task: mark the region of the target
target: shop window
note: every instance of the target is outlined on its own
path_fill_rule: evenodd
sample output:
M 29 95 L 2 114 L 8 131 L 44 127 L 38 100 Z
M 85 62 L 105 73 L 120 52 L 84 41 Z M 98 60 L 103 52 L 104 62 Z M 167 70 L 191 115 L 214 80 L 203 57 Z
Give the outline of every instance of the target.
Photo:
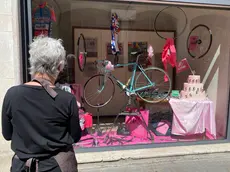
M 138 3 L 82 1 L 48 1 L 39 6 L 41 2 L 33 0 L 33 37 L 42 33 L 52 37 L 62 39 L 68 55 L 67 66 L 57 82 L 70 85 L 82 107 L 79 112 L 84 133 L 81 141 L 74 146 L 79 147 L 101 147 L 112 146 L 180 142 L 188 143 L 192 141 L 217 140 L 226 139 L 227 135 L 229 84 L 229 30 L 230 24 L 229 11 L 209 9 L 169 6 L 161 6 L 152 4 Z M 38 20 L 41 15 L 48 15 L 49 20 L 42 24 Z M 46 8 L 43 14 L 37 8 Z

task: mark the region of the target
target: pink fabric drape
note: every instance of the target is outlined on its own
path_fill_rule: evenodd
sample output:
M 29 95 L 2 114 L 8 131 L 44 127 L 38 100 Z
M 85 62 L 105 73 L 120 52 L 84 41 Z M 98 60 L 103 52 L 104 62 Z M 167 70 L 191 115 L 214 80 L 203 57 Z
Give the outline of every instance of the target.
M 182 99 L 170 99 L 170 101 L 169 102 L 173 110 L 172 134 L 177 135 L 188 136 L 186 135 L 200 134 L 204 133 L 207 129 L 211 135 L 215 138 L 216 138 L 216 126 L 214 110 L 213 106 L 213 102 L 209 100 L 199 101 L 194 101 Z
M 177 65 L 176 60 L 177 62 L 176 58 L 177 60 L 176 53 L 176 49 L 174 44 L 174 40 L 172 38 L 168 38 L 166 41 L 166 42 L 163 49 L 162 56 L 162 64 L 163 62 L 165 72 L 168 72 L 168 62 L 172 67 L 176 67 Z M 164 77 L 165 82 L 169 81 L 168 80 L 167 76 L 164 76 Z

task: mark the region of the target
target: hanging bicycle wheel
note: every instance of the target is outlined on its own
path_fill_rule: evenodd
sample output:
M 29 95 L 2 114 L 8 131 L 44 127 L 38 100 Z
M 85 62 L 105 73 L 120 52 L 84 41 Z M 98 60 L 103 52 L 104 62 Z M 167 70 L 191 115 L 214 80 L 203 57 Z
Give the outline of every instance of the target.
M 165 8 L 164 8 L 158 13 L 157 14 L 154 21 L 154 30 L 159 37 L 163 39 L 168 39 L 169 37 L 169 35 L 163 31 L 167 30 L 177 30 L 177 34 L 170 38 L 176 39 L 183 34 L 187 26 L 188 22 L 187 16 L 185 12 L 182 8 L 173 6 L 169 6 Z M 183 26 L 178 29 L 177 24 L 178 20 L 177 19 L 178 16 L 180 16 L 180 25 Z M 175 16 L 171 15 L 174 14 Z
M 135 89 L 141 88 L 149 85 L 150 83 L 148 80 L 149 79 L 154 85 L 153 87 L 146 89 L 141 90 L 136 92 L 139 98 L 146 102 L 151 103 L 157 103 L 162 101 L 168 97 L 171 91 L 171 81 L 167 73 L 162 69 L 155 67 L 149 67 L 151 68 L 147 68 L 143 71 L 146 73 L 139 73 L 139 74 L 136 78 L 135 85 Z M 166 83 L 164 79 L 165 75 L 168 79 L 168 80 Z
M 90 106 L 95 108 L 99 108 L 104 106 L 108 104 L 112 99 L 114 95 L 115 91 L 115 88 L 114 83 L 111 78 L 106 76 L 102 74 L 99 74 L 92 77 L 85 83 L 83 93 L 83 97 L 86 103 Z
M 187 39 L 187 48 L 189 55 L 193 58 L 194 58 L 198 59 L 203 57 L 207 54 L 211 47 L 212 43 L 212 33 L 208 26 L 202 24 L 198 24 L 200 25 L 195 26 L 190 32 Z
M 86 48 L 86 42 L 83 34 L 80 34 L 80 35 L 77 42 L 77 54 L 78 64 L 80 71 L 82 71 L 83 73 L 86 63 L 86 59 L 87 55 Z

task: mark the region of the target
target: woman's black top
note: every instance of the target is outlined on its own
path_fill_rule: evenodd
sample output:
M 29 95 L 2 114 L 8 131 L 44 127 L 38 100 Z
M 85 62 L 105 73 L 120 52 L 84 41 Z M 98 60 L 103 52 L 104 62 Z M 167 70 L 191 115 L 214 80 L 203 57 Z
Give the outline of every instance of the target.
M 57 88 L 53 88 L 58 94 L 55 99 L 51 98 L 42 86 L 20 85 L 12 87 L 8 90 L 5 96 L 2 108 L 2 134 L 6 140 L 12 140 L 11 145 L 12 150 L 16 153 L 18 157 L 22 159 L 35 158 L 45 158 L 54 155 L 69 146 L 79 141 L 81 137 L 81 130 L 79 122 L 78 107 L 74 95 Z

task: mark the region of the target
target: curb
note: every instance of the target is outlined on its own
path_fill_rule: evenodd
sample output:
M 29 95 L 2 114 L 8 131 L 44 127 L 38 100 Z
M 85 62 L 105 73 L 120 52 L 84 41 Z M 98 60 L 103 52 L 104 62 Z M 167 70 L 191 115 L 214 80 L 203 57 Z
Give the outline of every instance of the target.
M 206 154 L 221 153 L 225 153 L 230 152 L 230 145 L 229 143 L 225 143 L 223 144 L 219 144 L 201 145 L 183 146 L 173 147 L 155 148 L 130 150 L 114 151 L 99 152 L 81 153 L 76 153 L 76 157 L 78 161 L 79 164 L 95 163 L 108 162 L 112 162 L 121 160 L 132 159 L 132 160 L 139 159 L 147 159 L 156 158 L 167 157 L 180 156 L 195 155 Z

